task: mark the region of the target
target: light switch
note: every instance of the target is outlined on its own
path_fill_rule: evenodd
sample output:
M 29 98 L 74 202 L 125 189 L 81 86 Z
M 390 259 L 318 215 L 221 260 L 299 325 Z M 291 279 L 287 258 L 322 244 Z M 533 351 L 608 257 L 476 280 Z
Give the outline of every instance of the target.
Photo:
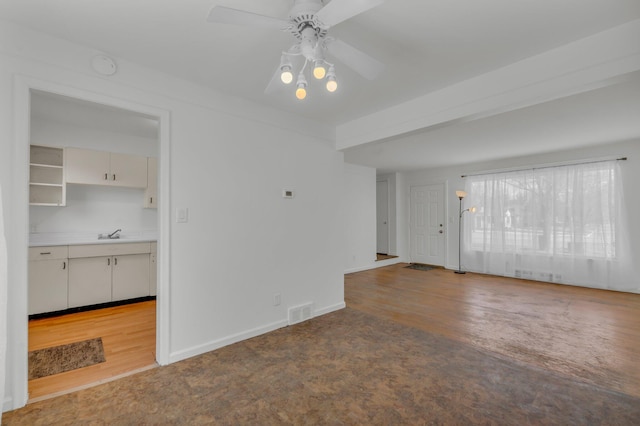
M 179 223 L 184 223 L 188 222 L 188 208 L 176 208 L 176 222 Z

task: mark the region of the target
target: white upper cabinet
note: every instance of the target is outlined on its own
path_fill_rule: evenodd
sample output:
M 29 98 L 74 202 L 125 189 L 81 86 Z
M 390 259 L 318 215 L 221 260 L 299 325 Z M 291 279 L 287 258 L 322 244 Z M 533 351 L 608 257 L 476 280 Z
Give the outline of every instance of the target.
M 144 208 L 157 208 L 158 204 L 158 196 L 157 173 L 157 158 L 149 157 L 147 163 L 147 188 L 145 193 L 145 197 Z
M 147 157 L 129 155 L 112 153 L 111 155 L 110 172 L 113 185 L 140 188 L 147 188 Z
M 106 185 L 110 183 L 108 174 L 110 170 L 110 153 L 83 149 L 71 148 L 65 148 L 66 164 L 66 179 L 67 183 L 76 183 L 87 184 Z
M 142 188 L 147 188 L 147 157 L 74 148 L 65 148 L 65 155 L 66 183 L 72 183 Z

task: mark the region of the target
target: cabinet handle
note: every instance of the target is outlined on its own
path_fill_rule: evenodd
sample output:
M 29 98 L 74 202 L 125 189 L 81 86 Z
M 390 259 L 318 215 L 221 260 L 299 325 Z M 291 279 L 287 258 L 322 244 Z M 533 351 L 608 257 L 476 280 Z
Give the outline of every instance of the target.
M 41 252 L 40 255 L 49 255 L 52 253 L 50 252 Z
M 116 179 L 116 174 L 113 174 L 113 181 L 117 180 Z
M 114 265 L 117 265 L 117 258 L 114 258 Z
M 111 262 L 110 263 L 110 258 L 108 258 L 107 261 L 108 266 L 110 266 Z
M 61 269 L 65 270 L 66 268 L 66 261 L 64 261 L 63 264 L 63 268 Z
M 108 175 L 106 172 L 104 178 L 106 180 L 108 180 Z
M 150 204 L 153 204 L 153 197 L 150 197 Z

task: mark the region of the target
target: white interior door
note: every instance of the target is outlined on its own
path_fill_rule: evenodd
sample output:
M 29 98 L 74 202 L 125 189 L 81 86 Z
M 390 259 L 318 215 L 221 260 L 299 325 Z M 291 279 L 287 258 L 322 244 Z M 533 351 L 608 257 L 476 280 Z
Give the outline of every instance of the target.
M 444 262 L 445 232 L 444 222 L 445 218 L 444 209 L 444 184 L 435 184 L 434 185 L 412 186 L 410 192 L 410 258 L 412 262 L 443 266 Z
M 384 254 L 389 254 L 389 194 L 388 181 L 377 181 L 376 196 L 376 205 L 377 241 L 377 253 Z

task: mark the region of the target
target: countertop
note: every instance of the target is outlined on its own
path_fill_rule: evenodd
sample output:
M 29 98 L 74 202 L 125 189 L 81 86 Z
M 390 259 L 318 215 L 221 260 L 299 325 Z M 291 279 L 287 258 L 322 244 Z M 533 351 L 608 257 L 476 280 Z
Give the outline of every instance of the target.
M 29 247 L 72 245 L 97 244 L 113 244 L 124 243 L 147 242 L 153 242 L 157 241 L 158 231 L 145 231 L 127 232 L 123 230 L 119 239 L 98 239 L 98 232 L 92 233 L 83 232 L 81 233 L 31 233 L 29 237 Z

